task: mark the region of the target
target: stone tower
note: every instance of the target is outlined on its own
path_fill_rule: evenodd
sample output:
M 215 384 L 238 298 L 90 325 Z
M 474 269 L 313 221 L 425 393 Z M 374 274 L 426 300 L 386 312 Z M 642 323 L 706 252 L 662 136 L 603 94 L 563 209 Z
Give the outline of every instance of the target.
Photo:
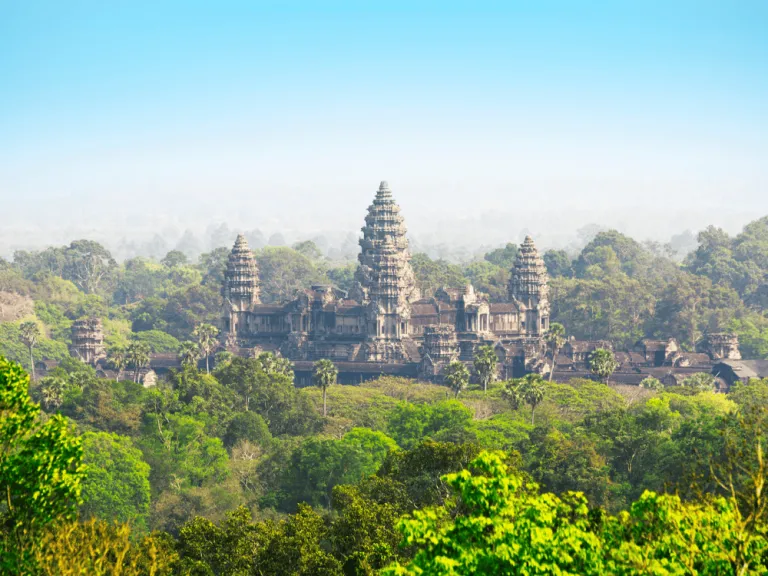
M 531 237 L 527 236 L 521 245 L 516 262 L 512 269 L 508 287 L 509 298 L 513 301 L 517 301 L 520 305 L 520 314 L 521 332 L 531 336 L 538 336 L 546 332 L 549 326 L 548 278 L 545 265 L 539 254 Z
M 405 225 L 398 206 L 393 199 L 388 183 L 384 181 L 380 185 L 373 203 L 369 206 L 363 229 L 363 237 L 360 241 L 361 251 L 358 258 L 360 263 L 355 276 L 356 284 L 351 294 L 367 306 L 366 329 L 368 344 L 364 349 L 366 360 L 384 362 L 403 360 L 404 354 L 401 338 L 408 335 L 410 315 L 410 303 L 418 299 L 419 295 L 410 261 Z
M 222 290 L 222 294 L 225 303 L 224 330 L 230 340 L 236 337 L 241 321 L 254 304 L 259 303 L 259 289 L 258 270 L 254 256 L 249 247 L 244 235 L 239 234 L 229 255 Z
M 105 357 L 106 353 L 104 343 L 104 338 L 101 319 L 95 318 L 83 318 L 75 321 L 72 326 L 72 343 L 70 347 L 70 354 L 74 357 L 88 364 L 94 364 L 99 360 Z

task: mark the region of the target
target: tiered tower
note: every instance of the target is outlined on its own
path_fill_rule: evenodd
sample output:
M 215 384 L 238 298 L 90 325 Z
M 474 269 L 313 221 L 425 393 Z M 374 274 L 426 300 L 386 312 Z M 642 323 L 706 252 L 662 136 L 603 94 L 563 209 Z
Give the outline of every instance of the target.
M 546 332 L 549 327 L 548 277 L 545 264 L 540 257 L 531 236 L 527 236 L 521 246 L 514 266 L 511 271 L 508 289 L 510 300 L 520 303 L 520 312 L 521 332 L 531 336 L 538 336 Z
M 353 294 L 367 306 L 366 330 L 369 343 L 365 348 L 366 360 L 387 362 L 403 360 L 404 355 L 401 338 L 409 333 L 410 303 L 418 299 L 419 295 L 410 261 L 405 225 L 398 206 L 393 199 L 388 183 L 383 180 L 370 207 L 362 229 L 363 237 L 360 241 L 361 252 L 358 258 L 360 263 L 355 276 L 357 283 Z
M 258 270 L 255 259 L 244 235 L 239 234 L 230 253 L 224 277 L 222 293 L 225 303 L 224 331 L 230 340 L 236 337 L 245 314 L 259 301 L 259 289 Z
M 102 323 L 100 319 L 96 318 L 83 318 L 75 321 L 72 326 L 72 343 L 70 347 L 70 354 L 74 357 L 88 364 L 94 364 L 99 360 L 106 356 Z

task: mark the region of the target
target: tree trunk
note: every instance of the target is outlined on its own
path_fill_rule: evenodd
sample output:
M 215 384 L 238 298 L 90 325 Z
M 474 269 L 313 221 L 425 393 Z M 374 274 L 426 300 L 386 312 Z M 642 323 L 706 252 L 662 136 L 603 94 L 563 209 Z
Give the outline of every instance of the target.
M 552 378 L 555 374 L 555 367 L 557 363 L 554 358 L 557 358 L 557 353 L 560 351 L 556 348 L 555 347 L 552 351 L 552 368 L 549 372 L 549 381 L 552 382 Z
M 33 347 L 31 346 L 29 347 L 30 351 L 30 360 L 31 364 L 32 380 L 35 381 L 36 379 L 35 371 L 35 367 L 33 355 Z
M 326 400 L 326 387 L 323 387 L 322 392 L 323 390 L 322 396 L 323 394 L 323 417 L 327 417 Z
M 535 424 L 535 412 L 536 406 L 534 405 L 532 406 L 531 421 L 531 425 L 534 426 Z
M 209 355 L 206 355 L 206 370 L 207 374 L 210 374 L 209 365 Z

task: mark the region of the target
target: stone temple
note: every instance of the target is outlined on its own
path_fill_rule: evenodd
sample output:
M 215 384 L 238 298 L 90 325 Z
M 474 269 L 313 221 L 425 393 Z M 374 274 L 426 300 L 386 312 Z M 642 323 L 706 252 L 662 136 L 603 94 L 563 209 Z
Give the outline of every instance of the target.
M 471 363 L 478 346 L 493 344 L 499 357 L 502 377 L 520 376 L 529 371 L 541 371 L 545 360 L 544 336 L 549 326 L 549 306 L 546 268 L 531 238 L 527 237 L 520 248 L 519 256 L 512 270 L 506 302 L 491 302 L 468 285 L 462 289 L 440 289 L 433 295 L 420 295 L 412 269 L 404 219 L 387 183 L 382 181 L 365 218 L 354 285 L 348 293 L 332 286 L 317 285 L 305 290 L 295 300 L 277 305 L 265 305 L 260 302 L 257 264 L 244 236 L 239 235 L 229 256 L 222 292 L 224 298 L 223 343 L 231 351 L 244 356 L 266 350 L 277 352 L 293 361 L 298 385 L 308 384 L 314 360 L 329 358 L 338 366 L 340 383 L 354 383 L 387 374 L 415 377 L 441 381 L 444 367 L 455 359 Z

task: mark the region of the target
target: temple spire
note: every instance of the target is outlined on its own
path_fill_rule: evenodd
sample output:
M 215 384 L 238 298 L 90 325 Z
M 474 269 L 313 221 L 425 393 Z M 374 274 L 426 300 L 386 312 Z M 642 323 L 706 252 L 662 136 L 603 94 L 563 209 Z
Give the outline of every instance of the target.
M 521 316 L 521 330 L 529 335 L 538 335 L 544 333 L 549 327 L 548 275 L 545 264 L 539 255 L 532 238 L 527 235 L 520 247 L 516 261 L 512 269 L 508 287 L 509 296 L 510 300 L 517 301 L 522 305 Z
M 241 311 L 247 310 L 254 304 L 259 302 L 259 291 L 258 270 L 255 259 L 243 234 L 239 234 L 229 255 L 222 292 L 223 297 L 230 302 L 232 307 Z

